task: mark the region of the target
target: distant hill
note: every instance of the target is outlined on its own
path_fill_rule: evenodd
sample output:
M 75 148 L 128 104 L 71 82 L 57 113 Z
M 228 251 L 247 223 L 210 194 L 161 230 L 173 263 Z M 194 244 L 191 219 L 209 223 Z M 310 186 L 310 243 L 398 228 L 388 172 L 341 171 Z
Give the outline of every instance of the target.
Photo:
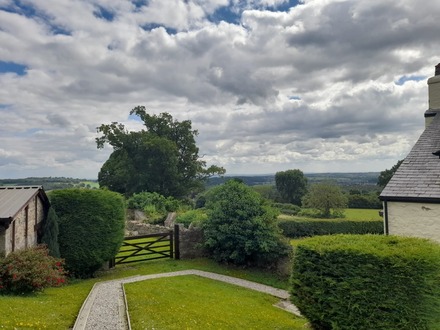
M 99 187 L 97 180 L 92 180 L 72 178 L 60 177 L 27 177 L 29 178 L 11 179 L 0 179 L 0 186 L 14 186 L 12 185 L 21 186 L 43 186 L 46 191 L 78 187 L 95 188 Z

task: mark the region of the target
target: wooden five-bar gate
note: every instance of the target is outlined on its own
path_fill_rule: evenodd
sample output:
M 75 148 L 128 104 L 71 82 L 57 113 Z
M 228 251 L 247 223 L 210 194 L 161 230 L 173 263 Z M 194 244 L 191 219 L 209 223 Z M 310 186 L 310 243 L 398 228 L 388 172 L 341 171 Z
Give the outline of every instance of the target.
M 166 232 L 129 237 L 124 238 L 120 251 L 110 263 L 110 267 L 114 267 L 115 265 L 163 258 L 180 259 L 179 244 L 179 227 L 175 225 L 174 229 Z

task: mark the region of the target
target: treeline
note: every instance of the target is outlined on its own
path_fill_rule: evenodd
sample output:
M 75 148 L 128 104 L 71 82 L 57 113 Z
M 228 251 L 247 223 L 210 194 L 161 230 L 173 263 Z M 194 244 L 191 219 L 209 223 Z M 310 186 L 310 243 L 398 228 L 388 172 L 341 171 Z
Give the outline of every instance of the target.
M 370 190 L 377 189 L 377 184 L 380 173 L 378 172 L 364 172 L 360 173 L 305 173 L 304 175 L 307 179 L 309 183 L 318 183 L 331 180 L 342 187 L 347 187 L 355 189 L 372 191 Z M 207 182 L 208 187 L 219 185 L 224 183 L 230 179 L 239 179 L 247 185 L 251 186 L 260 185 L 275 185 L 275 174 L 271 174 L 269 175 L 256 175 L 252 176 L 240 175 L 235 176 L 213 177 L 209 178 Z

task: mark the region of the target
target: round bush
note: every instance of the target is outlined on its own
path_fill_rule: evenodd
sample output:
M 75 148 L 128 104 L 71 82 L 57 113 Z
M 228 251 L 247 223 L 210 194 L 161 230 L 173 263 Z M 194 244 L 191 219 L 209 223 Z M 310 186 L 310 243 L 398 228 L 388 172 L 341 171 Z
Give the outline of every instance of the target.
M 106 190 L 67 189 L 52 191 L 49 196 L 51 203 L 59 218 L 59 238 L 60 253 L 66 262 L 66 267 L 72 276 L 83 278 L 93 276 L 94 272 L 116 255 L 122 243 L 124 237 L 125 215 L 125 204 L 124 199 L 120 194 Z
M 440 251 L 440 245 L 424 239 L 389 236 L 365 235 L 333 235 L 315 237 L 302 240 L 295 250 L 291 283 L 292 302 L 298 307 L 303 315 L 309 319 L 314 329 L 337 329 L 346 330 L 369 329 L 439 329 L 440 319 Z
M 218 261 L 243 265 L 249 265 L 268 266 L 276 261 L 281 257 L 288 255 L 290 247 L 282 237 L 276 221 L 277 213 L 271 208 L 264 204 L 259 194 L 244 184 L 231 179 L 223 185 L 213 188 L 208 195 L 206 206 L 208 213 L 208 219 L 203 222 L 205 246 L 213 258 Z

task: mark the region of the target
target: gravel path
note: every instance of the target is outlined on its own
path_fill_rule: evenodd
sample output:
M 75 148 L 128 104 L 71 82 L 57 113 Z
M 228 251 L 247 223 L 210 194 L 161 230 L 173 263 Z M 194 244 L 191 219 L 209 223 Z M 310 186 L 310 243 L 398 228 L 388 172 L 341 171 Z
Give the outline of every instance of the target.
M 288 301 L 289 295 L 287 291 L 250 281 L 219 274 L 197 270 L 186 270 L 166 273 L 130 277 L 122 279 L 96 283 L 86 299 L 80 311 L 74 326 L 72 330 L 123 330 L 130 329 L 126 308 L 125 297 L 123 289 L 123 284 L 158 278 L 189 275 L 195 275 L 225 282 L 268 294 L 282 299 L 276 306 L 292 313 L 300 316 L 299 310 L 292 304 Z

